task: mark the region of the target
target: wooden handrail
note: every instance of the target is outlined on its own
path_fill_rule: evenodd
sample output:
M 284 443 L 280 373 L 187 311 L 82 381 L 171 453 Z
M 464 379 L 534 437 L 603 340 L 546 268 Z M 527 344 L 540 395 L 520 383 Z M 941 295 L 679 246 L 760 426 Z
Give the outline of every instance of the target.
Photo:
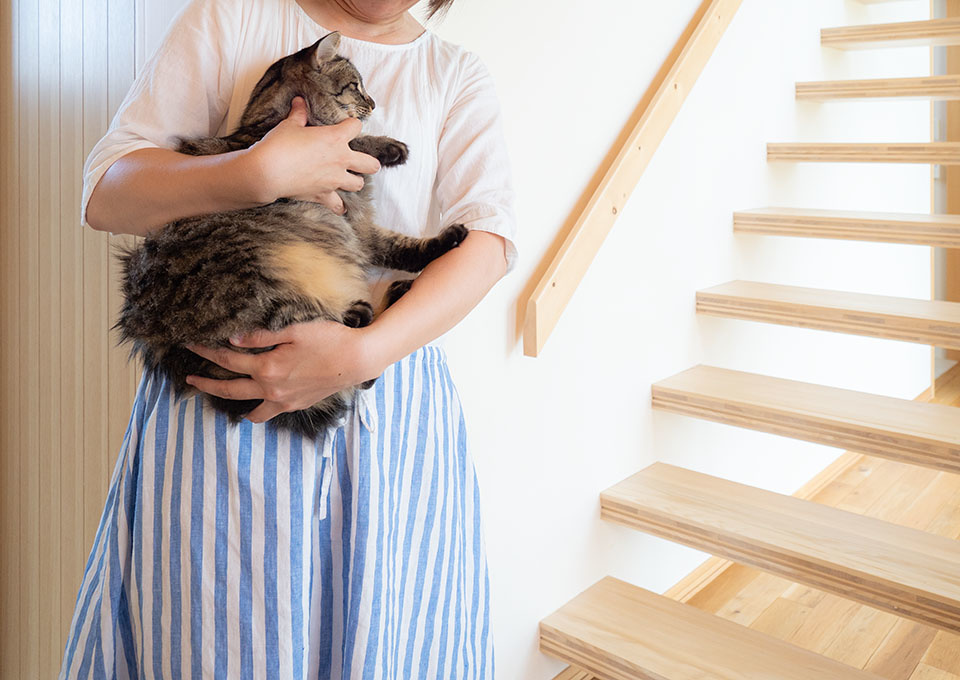
M 743 0 L 704 0 L 652 84 L 649 91 L 655 91 L 620 150 L 527 302 L 524 324 L 524 353 L 528 356 L 538 356 L 568 303 L 670 126 Z

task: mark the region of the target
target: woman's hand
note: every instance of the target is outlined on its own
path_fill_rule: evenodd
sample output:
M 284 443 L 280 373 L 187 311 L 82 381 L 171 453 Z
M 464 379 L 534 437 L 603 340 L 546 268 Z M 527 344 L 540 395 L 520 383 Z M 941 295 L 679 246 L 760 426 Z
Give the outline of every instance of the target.
M 353 173 L 372 174 L 380 169 L 380 163 L 372 156 L 352 150 L 347 144 L 361 132 L 360 120 L 349 118 L 333 126 L 307 126 L 307 110 L 303 99 L 297 96 L 293 100 L 289 116 L 249 149 L 249 160 L 262 185 L 264 203 L 269 203 L 282 197 L 322 203 L 338 214 L 344 212 L 343 203 L 335 190 L 358 191 L 363 187 L 363 178 Z
M 292 325 L 276 333 L 258 331 L 231 343 L 239 348 L 278 346 L 270 351 L 258 354 L 246 354 L 231 350 L 189 346 L 191 351 L 229 370 L 252 377 L 220 381 L 191 375 L 186 381 L 203 392 L 228 399 L 264 399 L 246 418 L 254 422 L 264 422 L 283 412 L 303 409 L 346 387 L 353 386 L 380 375 L 389 365 L 443 334 L 463 318 L 502 276 L 506 268 L 504 239 L 500 236 L 482 231 L 471 231 L 462 244 L 429 264 L 414 281 L 410 290 L 366 327 L 357 330 L 334 322 L 318 321 Z
M 375 368 L 365 348 L 362 331 L 329 321 L 314 321 L 289 326 L 278 332 L 258 331 L 230 342 L 236 347 L 253 348 L 276 346 L 273 350 L 257 354 L 242 353 L 226 348 L 218 349 L 190 345 L 188 349 L 226 369 L 252 377 L 227 380 L 219 380 L 190 375 L 186 382 L 203 392 L 231 400 L 264 400 L 245 418 L 256 423 L 264 422 L 281 413 L 304 409 L 341 390 L 361 383 L 378 375 L 383 368 Z

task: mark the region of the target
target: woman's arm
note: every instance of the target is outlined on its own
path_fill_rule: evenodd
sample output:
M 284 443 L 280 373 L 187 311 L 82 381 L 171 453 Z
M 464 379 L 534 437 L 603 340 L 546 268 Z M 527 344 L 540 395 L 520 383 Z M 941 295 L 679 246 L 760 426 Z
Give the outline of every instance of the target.
M 380 168 L 376 159 L 349 149 L 348 142 L 360 133 L 360 122 L 352 118 L 334 126 L 306 127 L 307 113 L 302 99 L 295 98 L 289 117 L 249 149 L 211 156 L 191 156 L 160 148 L 139 149 L 126 154 L 111 165 L 94 189 L 87 206 L 87 222 L 95 229 L 119 233 L 142 235 L 175 219 L 214 212 L 252 207 L 272 202 L 281 197 L 291 197 L 323 203 L 336 212 L 342 212 L 344 204 L 334 190 L 357 191 L 364 185 L 362 178 L 348 171 L 370 175 Z
M 277 345 L 275 350 L 258 354 L 246 354 L 230 350 L 191 346 L 191 350 L 227 369 L 250 375 L 249 379 L 217 380 L 193 376 L 187 382 L 204 392 L 229 399 L 264 399 L 263 403 L 246 417 L 253 422 L 263 422 L 281 413 L 305 408 L 340 390 L 380 375 L 386 367 L 448 331 L 467 315 L 506 272 L 505 245 L 503 236 L 476 230 L 471 232 L 461 245 L 432 262 L 414 281 L 410 290 L 366 328 L 353 329 L 334 322 L 320 321 L 290 326 L 276 333 L 260 330 L 234 342 L 237 347 L 265 347 Z

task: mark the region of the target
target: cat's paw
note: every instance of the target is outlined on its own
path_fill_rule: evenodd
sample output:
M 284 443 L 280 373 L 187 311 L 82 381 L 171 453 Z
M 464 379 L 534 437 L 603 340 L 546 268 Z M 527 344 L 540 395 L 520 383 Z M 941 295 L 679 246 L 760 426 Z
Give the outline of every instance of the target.
M 377 158 L 382 167 L 391 167 L 404 164 L 407 160 L 409 156 L 409 150 L 406 144 L 396 140 L 392 140 L 384 145 L 378 150 Z
M 385 299 L 386 307 L 392 306 L 396 302 L 411 288 L 413 281 L 412 279 L 402 279 L 393 282 L 387 289 Z
M 356 300 L 351 306 L 343 315 L 343 324 L 352 328 L 362 328 L 368 326 L 372 322 L 374 314 L 372 306 L 367 302 L 363 300 Z
M 463 224 L 455 224 L 447 227 L 438 235 L 437 239 L 442 245 L 445 251 L 450 250 L 460 245 L 466 238 L 469 231 Z

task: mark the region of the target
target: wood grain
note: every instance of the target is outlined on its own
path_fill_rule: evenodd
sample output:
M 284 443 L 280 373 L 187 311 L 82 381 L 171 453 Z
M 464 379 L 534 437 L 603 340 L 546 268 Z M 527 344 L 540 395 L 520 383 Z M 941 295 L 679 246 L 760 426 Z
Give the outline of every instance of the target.
M 135 372 L 127 363 L 124 349 L 114 347 L 108 333 L 117 296 L 111 292 L 107 235 L 80 229 L 79 208 L 83 158 L 103 132 L 134 76 L 135 0 L 87 0 L 81 3 L 56 0 L 13 0 L 0 11 L 0 239 L 0 447 L 0 620 L 0 678 L 47 678 L 57 674 L 83 568 L 101 514 L 110 474 L 130 412 Z
M 868 517 L 742 485 L 664 464 L 658 462 L 606 491 L 600 497 L 603 518 L 741 562 L 892 613 L 949 630 L 960 631 L 960 543 Z
M 20 559 L 20 623 L 22 627 L 20 644 L 21 670 L 24 678 L 40 677 L 40 621 L 38 617 L 40 556 L 40 452 L 39 411 L 40 407 L 39 298 L 39 203 L 41 199 L 39 191 L 39 75 L 40 33 L 39 2 L 32 0 L 21 4 L 18 29 L 21 39 L 18 45 L 20 56 L 19 126 L 20 221 L 34 228 L 22 231 L 19 242 L 20 280 L 19 331 L 21 335 L 19 362 L 27 369 L 21 373 L 18 409 L 21 426 L 20 470 L 21 540 L 18 551 Z
M 960 302 L 960 251 L 950 250 L 942 253 L 942 258 L 938 258 L 931 252 L 932 266 L 934 272 L 931 283 L 934 291 L 932 296 L 951 301 Z M 940 195 L 940 202 L 935 194 L 931 201 L 932 211 L 940 211 L 950 214 L 960 214 L 960 168 L 953 166 L 944 166 L 931 169 L 931 193 Z M 931 107 L 931 139 L 948 142 L 960 142 L 960 101 L 947 101 L 940 109 L 944 119 L 937 124 L 935 107 Z M 947 47 L 942 50 L 945 54 L 944 72 L 955 77 L 960 73 L 960 47 Z M 960 3 L 956 0 L 946 0 L 943 4 L 944 16 L 960 20 Z M 948 350 L 944 355 L 949 359 L 960 360 L 960 351 Z M 938 293 L 936 289 L 936 279 L 939 273 L 943 279 L 943 290 Z M 933 51 L 931 51 L 931 71 L 936 68 Z M 943 272 L 935 271 L 940 265 L 944 268 Z
M 948 18 L 918 21 L 825 28 L 821 30 L 821 44 L 825 47 L 844 49 L 867 49 L 887 47 L 934 46 L 960 45 L 960 19 Z
M 83 33 L 72 28 L 82 24 L 82 3 L 61 3 L 60 49 L 62 57 L 59 91 L 61 104 L 60 149 L 60 194 L 57 201 L 60 213 L 60 292 L 59 319 L 61 382 L 59 393 L 50 397 L 60 402 L 62 447 L 60 461 L 62 481 L 59 508 L 61 518 L 59 587 L 62 606 L 59 620 L 61 648 L 65 645 L 73 609 L 90 544 L 85 541 L 83 502 L 83 455 L 82 442 L 84 437 L 83 396 L 84 375 L 83 366 L 83 235 L 78 219 L 84 155 L 82 144 L 83 126 L 82 49 Z
M 26 632 L 20 620 L 21 595 L 19 550 L 9 548 L 21 546 L 21 475 L 19 398 L 21 370 L 19 355 L 20 333 L 4 333 L 4 341 L 0 343 L 0 442 L 3 451 L 14 453 L 0 456 L 0 481 L 4 490 L 0 497 L 0 555 L 0 676 L 7 678 L 25 677 L 21 674 L 20 637 Z M 2 157 L 0 164 L 1 191 L 0 212 L 5 225 L 0 231 L 0 256 L 3 284 L 0 288 L 3 329 L 17 328 L 19 324 L 20 285 L 19 228 L 7 226 L 19 224 L 20 194 L 19 155 L 19 55 L 18 46 L 12 41 L 2 40 L 0 44 L 0 75 L 3 91 L 0 95 L 0 153 Z M 9 11 L 0 11 L 0 27 L 4 36 L 15 35 L 19 22 L 19 7 L 16 3 Z
M 572 666 L 565 668 L 559 675 L 555 676 L 553 680 L 593 680 L 593 675 L 587 672 Z
M 706 366 L 698 366 L 653 385 L 653 406 L 657 409 L 796 438 L 863 453 L 955 472 L 960 471 L 960 428 L 956 409 L 944 405 L 923 403 Z
M 815 484 L 818 491 L 809 498 L 823 504 L 856 508 L 863 514 L 886 518 L 895 523 L 954 539 L 960 531 L 960 475 L 937 471 L 934 482 L 923 487 L 922 480 L 910 481 L 909 487 L 916 495 L 916 500 L 905 509 L 901 502 L 896 509 L 883 507 L 884 498 L 895 498 L 906 476 L 918 469 L 912 466 L 858 454 L 845 454 L 854 458 L 852 463 L 831 476 L 828 484 Z M 839 633 L 822 623 L 834 619 L 850 622 L 857 618 L 859 605 L 850 610 L 850 602 L 806 585 L 787 582 L 781 593 L 771 593 L 765 582 L 770 575 L 735 562 L 711 582 L 702 585 L 688 602 L 705 611 L 737 621 L 742 620 L 743 608 L 758 600 L 775 604 L 777 598 L 791 599 L 807 607 L 816 608 L 816 621 L 786 637 L 785 641 L 795 644 L 806 644 L 811 651 L 831 649 L 831 637 Z M 909 680 L 938 632 L 936 628 L 901 618 L 878 646 L 875 637 L 849 639 L 846 650 L 835 648 L 831 651 L 869 659 L 863 668 L 890 680 Z M 944 405 L 960 405 L 960 365 L 938 378 L 935 402 Z M 762 611 L 750 625 L 755 625 L 764 616 Z M 933 398 L 928 395 L 917 400 Z
M 36 576 L 39 592 L 36 608 L 39 626 L 38 659 L 40 677 L 55 677 L 59 670 L 59 658 L 63 650 L 60 627 L 61 608 L 69 608 L 71 600 L 63 600 L 58 586 L 60 575 L 60 536 L 61 516 L 59 504 L 61 481 L 60 401 L 58 397 L 61 383 L 59 330 L 60 284 L 59 264 L 61 223 L 59 207 L 55 201 L 40 200 L 38 215 L 38 240 L 39 264 L 37 298 L 46 302 L 39 307 L 38 349 L 39 394 L 48 398 L 37 404 L 39 419 L 39 458 L 36 462 L 38 469 L 39 538 L 38 553 L 41 562 Z M 38 196 L 60 196 L 60 144 L 39 144 L 39 173 Z M 38 140 L 60 139 L 60 105 L 58 88 L 40 87 L 39 91 Z M 56 82 L 60 74 L 60 55 L 58 50 L 40 50 L 39 83 Z M 59 28 L 60 18 L 59 0 L 39 0 L 39 26 Z
M 952 142 L 906 143 L 817 143 L 771 143 L 767 145 L 767 159 L 771 162 L 838 162 L 925 163 L 948 165 L 960 165 L 960 143 Z
M 869 336 L 960 349 L 960 303 L 863 294 L 745 281 L 734 281 L 697 292 L 696 310 L 701 314 Z
M 526 315 L 524 323 L 524 353 L 528 356 L 538 356 L 568 303 L 643 173 L 740 5 L 742 0 L 703 0 L 691 23 L 669 57 L 661 72 L 665 74 L 651 99 L 596 190 L 526 303 Z
M 907 214 L 784 208 L 775 207 L 741 211 L 734 213 L 734 232 L 739 233 L 896 243 L 922 245 L 950 248 L 960 248 L 960 215 Z
M 920 77 L 798 82 L 795 87 L 796 98 L 801 101 L 818 101 L 852 99 L 893 99 L 916 100 L 960 100 L 960 76 L 954 75 Z
M 749 678 L 777 678 L 781 680 L 809 680 L 833 678 L 848 680 L 880 679 L 876 676 L 857 670 L 755 631 L 612 578 L 605 578 L 542 621 L 540 627 L 540 647 L 542 651 L 574 664 L 603 680 L 692 680 L 709 677 L 725 680 L 745 680 Z

